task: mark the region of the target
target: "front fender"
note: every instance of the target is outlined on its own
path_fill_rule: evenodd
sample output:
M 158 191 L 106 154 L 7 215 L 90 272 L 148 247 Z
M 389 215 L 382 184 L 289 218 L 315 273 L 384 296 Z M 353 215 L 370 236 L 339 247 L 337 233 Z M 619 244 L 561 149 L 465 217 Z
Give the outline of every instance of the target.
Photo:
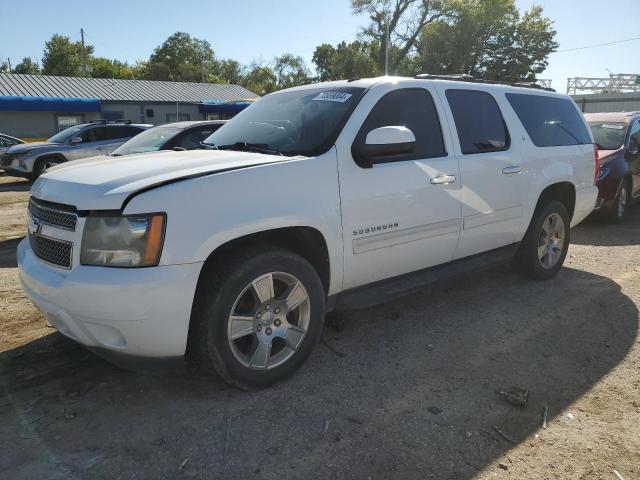
M 137 195 L 126 206 L 124 214 L 162 211 L 168 213 L 165 240 L 160 265 L 201 262 L 206 260 L 212 252 L 225 243 L 255 233 L 287 227 L 310 227 L 320 232 L 324 237 L 329 255 L 331 278 L 331 291 L 342 284 L 343 260 L 336 154 L 334 148 L 324 155 L 313 158 L 301 158 L 286 162 L 257 166 L 185 180 L 156 188 Z

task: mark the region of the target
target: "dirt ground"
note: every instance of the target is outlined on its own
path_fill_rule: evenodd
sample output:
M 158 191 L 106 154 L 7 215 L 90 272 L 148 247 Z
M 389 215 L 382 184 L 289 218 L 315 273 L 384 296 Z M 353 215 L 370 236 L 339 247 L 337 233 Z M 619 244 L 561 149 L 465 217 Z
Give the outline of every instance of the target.
M 565 267 L 555 280 L 540 283 L 522 279 L 506 267 L 468 276 L 384 305 L 346 314 L 344 331 L 325 330 L 325 344 L 321 344 L 304 367 L 290 380 L 260 392 L 244 393 L 191 371 L 159 375 L 131 373 L 114 367 L 52 330 L 20 290 L 14 249 L 25 231 L 25 208 L 30 184 L 11 177 L 0 177 L 0 477 L 10 479 L 155 479 L 159 478 L 316 479 L 611 479 L 640 480 L 640 341 L 638 335 L 640 295 L 640 206 L 632 210 L 625 225 L 607 226 L 589 221 L 573 230 L 573 242 Z M 496 392 L 515 386 L 530 390 L 527 407 L 511 406 Z M 542 413 L 548 407 L 548 427 L 542 429 Z

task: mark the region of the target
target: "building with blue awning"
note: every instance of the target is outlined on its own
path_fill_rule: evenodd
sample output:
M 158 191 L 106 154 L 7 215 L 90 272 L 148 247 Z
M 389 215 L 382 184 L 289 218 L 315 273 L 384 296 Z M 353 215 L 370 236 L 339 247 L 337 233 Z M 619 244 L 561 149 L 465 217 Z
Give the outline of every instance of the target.
M 63 77 L 40 75 L 0 74 L 0 132 L 23 139 L 45 139 L 63 129 L 73 125 L 99 119 L 114 120 L 124 119 L 142 123 L 159 124 L 176 121 L 230 118 L 259 98 L 256 94 L 238 85 L 138 80 L 97 79 L 81 77 Z

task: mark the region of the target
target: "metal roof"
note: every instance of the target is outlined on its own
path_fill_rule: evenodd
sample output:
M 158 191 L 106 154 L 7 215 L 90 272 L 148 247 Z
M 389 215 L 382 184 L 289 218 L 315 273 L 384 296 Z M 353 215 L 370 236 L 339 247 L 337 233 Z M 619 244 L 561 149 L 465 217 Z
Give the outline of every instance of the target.
M 0 74 L 0 96 L 41 97 L 72 98 L 96 98 L 102 101 L 113 102 L 121 101 L 128 102 L 168 102 L 201 103 L 207 101 L 219 101 L 226 102 L 259 98 L 256 94 L 238 85 L 160 81 L 112 79 L 39 75 L 7 74 Z

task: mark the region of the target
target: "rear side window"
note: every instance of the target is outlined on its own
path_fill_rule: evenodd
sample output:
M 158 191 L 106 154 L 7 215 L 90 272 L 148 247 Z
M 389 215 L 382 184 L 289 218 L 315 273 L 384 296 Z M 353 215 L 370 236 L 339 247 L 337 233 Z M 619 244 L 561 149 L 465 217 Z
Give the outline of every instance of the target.
M 556 97 L 537 95 L 507 93 L 506 97 L 516 113 L 534 144 L 539 147 L 564 146 L 586 144 L 591 144 L 589 133 L 575 105 L 570 99 Z
M 108 131 L 108 139 L 116 139 L 133 137 L 142 131 L 142 130 L 136 127 L 124 126 L 116 126 L 112 127 L 107 127 Z
M 393 161 L 398 161 L 446 156 L 439 117 L 431 95 L 427 90 L 419 88 L 394 90 L 382 97 L 374 107 L 365 121 L 356 138 L 355 142 L 359 144 L 364 143 L 366 136 L 370 131 L 380 127 L 389 126 L 403 126 L 409 129 L 414 133 L 416 140 L 415 149 L 407 155 L 393 157 Z
M 485 153 L 506 150 L 509 146 L 509 135 L 503 117 L 495 99 L 489 93 L 476 90 L 450 89 L 445 92 L 454 118 L 462 153 L 467 154 Z

